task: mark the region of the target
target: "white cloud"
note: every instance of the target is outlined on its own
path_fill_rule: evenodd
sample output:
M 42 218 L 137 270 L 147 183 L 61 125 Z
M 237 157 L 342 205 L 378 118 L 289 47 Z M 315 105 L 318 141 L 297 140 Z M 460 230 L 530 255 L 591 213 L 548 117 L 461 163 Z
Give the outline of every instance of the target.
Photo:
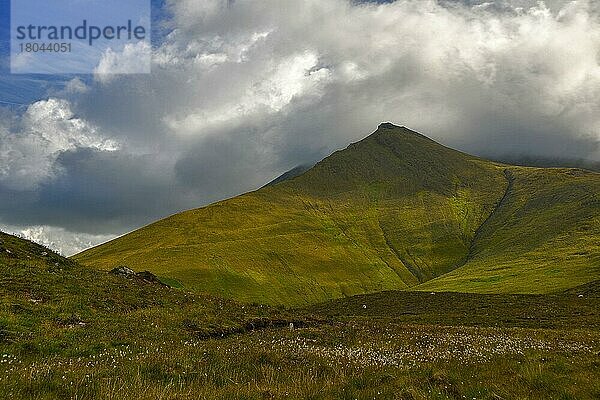
M 76 94 L 81 94 L 86 92 L 90 89 L 89 88 L 79 77 L 76 77 L 67 82 L 65 86 L 65 91 L 66 93 L 71 95 Z
M 105 151 L 115 151 L 119 145 L 114 141 L 100 137 L 95 128 L 83 120 L 74 116 L 69 104 L 66 100 L 50 99 L 31 104 L 17 122 L 13 121 L 9 126 L 6 119 L 0 125 L 0 158 L 4 161 L 0 165 L 0 183 L 11 189 L 30 190 L 44 180 L 52 179 L 54 175 L 58 173 L 55 163 L 60 153 L 78 148 L 87 148 Z
M 145 41 L 140 41 L 134 44 L 129 43 L 124 45 L 122 51 L 115 51 L 111 48 L 107 48 L 94 71 L 95 79 L 101 82 L 105 82 L 113 79 L 115 74 L 127 74 L 150 73 L 152 52 L 151 45 Z
M 186 134 L 209 131 L 217 127 L 221 124 L 233 124 L 238 125 L 243 122 L 244 118 L 253 119 L 258 114 L 281 112 L 294 98 L 310 95 L 315 96 L 321 96 L 324 85 L 331 79 L 331 72 L 326 68 L 318 68 L 318 57 L 313 53 L 305 52 L 301 54 L 295 54 L 265 70 L 263 75 L 253 85 L 246 88 L 243 95 L 239 98 L 235 98 L 213 110 L 203 109 L 187 114 L 182 118 L 166 115 L 164 121 L 171 131 L 180 134 Z
M 318 1 L 204 1 L 187 0 L 170 2 L 176 29 L 157 52 L 154 60 L 167 71 L 156 79 L 170 80 L 179 96 L 163 95 L 174 101 L 156 112 L 167 131 L 204 136 L 213 132 L 221 134 L 224 126 L 235 127 L 258 120 L 268 124 L 297 112 L 309 102 L 316 103 L 326 96 L 329 107 L 314 111 L 320 114 L 347 106 L 346 102 L 353 100 L 351 117 L 342 114 L 331 117 L 355 118 L 355 131 L 332 132 L 328 146 L 338 146 L 365 133 L 381 120 L 396 120 L 450 141 L 477 136 L 470 150 L 482 151 L 479 136 L 496 136 L 499 142 L 503 133 L 492 130 L 499 121 L 492 121 L 482 130 L 478 116 L 489 114 L 503 120 L 512 118 L 525 139 L 519 143 L 524 152 L 554 152 L 549 146 L 537 148 L 545 140 L 541 122 L 538 130 L 533 129 L 537 119 L 557 119 L 569 129 L 561 133 L 563 141 L 578 140 L 584 135 L 596 134 L 598 99 L 600 92 L 599 43 L 600 28 L 597 10 L 591 1 L 574 1 L 550 8 L 543 3 L 518 1 L 486 6 L 446 6 L 435 1 L 399 1 L 389 4 L 352 5 L 344 0 Z M 496 150 L 514 151 L 508 141 Z M 373 112 L 372 102 L 377 102 L 378 108 Z M 295 108 L 287 107 L 294 100 Z M 545 136 L 558 135 L 549 131 Z M 573 154 L 582 149 L 569 150 Z
M 78 253 L 88 248 L 99 244 L 109 240 L 115 235 L 95 235 L 70 232 L 60 227 L 44 226 L 34 226 L 22 227 L 6 225 L 0 226 L 3 232 L 15 235 L 42 245 L 52 249 L 60 254 L 68 257 Z

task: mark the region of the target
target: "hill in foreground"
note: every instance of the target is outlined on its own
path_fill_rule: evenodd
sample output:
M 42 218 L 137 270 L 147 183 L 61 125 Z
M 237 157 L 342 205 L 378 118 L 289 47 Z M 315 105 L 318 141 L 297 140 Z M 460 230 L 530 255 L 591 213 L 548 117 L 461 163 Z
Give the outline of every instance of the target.
M 123 265 L 174 279 L 189 289 L 247 302 L 293 305 L 319 302 L 358 294 L 411 288 L 441 291 L 543 293 L 561 290 L 595 280 L 600 274 L 600 174 L 574 169 L 544 169 L 507 166 L 480 159 L 448 148 L 406 128 L 383 123 L 372 135 L 333 154 L 299 176 L 238 197 L 172 216 L 75 256 L 75 260 L 95 268 L 108 269 Z
M 30 242 L 0 233 L 0 399 L 224 399 L 307 398 L 398 399 L 528 398 L 535 399 L 562 398 L 594 399 L 600 395 L 598 353 L 600 347 L 597 281 L 559 295 L 502 295 L 434 294 L 423 292 L 387 292 L 334 301 L 306 310 L 283 311 L 260 305 L 246 305 L 166 287 L 143 275 L 129 278 L 83 267 Z
M 94 354 L 100 347 L 131 344 L 136 343 L 140 345 L 184 337 L 194 338 L 217 337 L 262 326 L 287 325 L 291 320 L 277 310 L 268 307 L 240 305 L 231 301 L 172 289 L 153 280 L 149 274 L 124 277 L 84 267 L 53 252 L 43 246 L 0 232 L 0 346 L 14 346 L 13 350 L 24 356 L 46 357 L 59 352 L 68 347 L 76 346 L 75 353 Z

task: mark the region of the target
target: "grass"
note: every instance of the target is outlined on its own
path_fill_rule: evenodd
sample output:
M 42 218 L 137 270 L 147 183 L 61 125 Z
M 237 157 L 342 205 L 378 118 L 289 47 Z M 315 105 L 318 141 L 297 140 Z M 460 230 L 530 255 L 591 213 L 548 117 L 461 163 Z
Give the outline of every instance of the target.
M 219 340 L 171 342 L 167 345 L 158 344 L 150 347 L 134 346 L 99 352 L 95 357 L 56 357 L 37 362 L 17 357 L 0 364 L 0 398 L 68 398 L 169 399 L 180 398 L 197 399 L 208 398 L 252 399 L 275 398 L 306 399 L 463 399 L 527 398 L 532 399 L 566 398 L 593 399 L 599 393 L 598 378 L 600 370 L 596 356 L 579 334 L 562 335 L 510 329 L 496 330 L 407 326 L 387 326 L 382 331 L 380 326 L 362 323 L 349 326 L 333 326 L 323 329 L 264 331 Z
M 548 295 L 488 294 L 455 293 L 449 292 L 417 292 L 395 291 L 356 296 L 311 306 L 307 310 L 318 315 L 355 320 L 364 318 L 385 321 L 439 325 L 485 327 L 494 327 L 505 326 L 527 328 L 568 330 L 576 318 L 579 327 L 600 327 L 600 280 L 590 284 L 578 287 L 566 292 Z
M 32 243 L 0 233 L 0 398 L 13 399 L 286 399 L 514 399 L 594 399 L 600 395 L 600 290 L 597 281 L 561 294 L 532 296 L 460 294 L 395 291 L 354 297 L 300 309 L 286 309 L 239 303 L 154 284 L 115 276 L 78 265 Z
M 543 169 L 511 167 L 506 170 L 512 182 L 502 203 L 480 229 L 465 263 L 462 267 L 419 286 L 420 290 L 449 291 L 491 293 L 548 293 L 560 291 L 598 279 L 600 273 L 600 174 L 581 170 L 563 169 L 547 170 Z
M 301 325 L 312 323 L 312 319 L 298 319 L 299 312 L 292 315 L 282 310 L 259 305 L 241 304 L 218 298 L 190 293 L 137 279 L 129 279 L 86 268 L 63 258 L 40 246 L 0 233 L 2 244 L 0 251 L 0 328 L 3 344 L 9 344 L 17 355 L 37 357 L 51 357 L 68 349 L 73 354 L 94 355 L 99 348 L 169 341 L 179 339 L 182 333 L 198 338 L 221 337 L 259 327 L 286 326 L 290 321 Z
M 446 148 L 408 129 L 382 125 L 373 135 L 330 156 L 300 176 L 257 191 L 199 209 L 185 212 L 157 222 L 120 238 L 77 255 L 74 259 L 91 267 L 108 270 L 118 265 L 126 265 L 135 270 L 148 269 L 158 275 L 175 279 L 188 289 L 242 301 L 299 306 L 358 294 L 411 287 L 452 270 L 467 257 L 476 230 L 489 216 L 504 193 L 506 182 L 501 169 L 495 164 Z
M 275 305 L 300 306 L 359 294 L 404 289 L 490 293 L 551 293 L 592 281 L 600 277 L 600 174 L 576 169 L 545 169 L 506 166 L 479 159 L 442 146 L 419 134 L 406 129 L 385 124 L 365 139 L 331 155 L 303 174 L 257 191 L 199 209 L 188 211 L 157 222 L 120 238 L 77 255 L 74 259 L 91 267 L 109 270 L 117 265 L 126 265 L 137 270 L 149 269 L 158 275 L 177 280 L 185 288 L 245 302 L 257 302 Z

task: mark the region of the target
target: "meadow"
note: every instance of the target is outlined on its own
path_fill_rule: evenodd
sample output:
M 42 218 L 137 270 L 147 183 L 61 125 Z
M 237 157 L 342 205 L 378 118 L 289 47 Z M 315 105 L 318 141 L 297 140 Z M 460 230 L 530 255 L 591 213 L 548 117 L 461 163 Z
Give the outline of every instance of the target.
M 498 295 L 393 291 L 342 299 L 298 309 L 243 304 L 173 288 L 139 278 L 126 278 L 86 268 L 31 243 L 0 233 L 0 398 L 17 399 L 444 399 L 594 399 L 600 397 L 600 285 L 596 282 L 554 295 Z
M 133 340 L 81 351 L 81 346 L 74 345 L 44 356 L 14 351 L 15 346 L 3 347 L 0 364 L 0 394 L 1 398 L 146 399 L 263 399 L 268 398 L 319 399 L 596 399 L 600 394 L 600 334 L 596 329 L 560 330 L 545 330 L 521 328 L 492 328 L 396 323 L 363 320 L 352 322 L 337 322 L 313 327 L 255 330 L 220 338 L 195 338 L 184 333 L 181 338 L 158 340 L 144 344 Z

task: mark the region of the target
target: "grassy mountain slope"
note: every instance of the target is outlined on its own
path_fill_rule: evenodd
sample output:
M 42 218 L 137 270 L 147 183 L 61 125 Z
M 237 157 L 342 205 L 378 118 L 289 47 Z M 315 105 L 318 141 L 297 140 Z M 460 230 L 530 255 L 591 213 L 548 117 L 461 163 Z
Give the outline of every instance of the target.
M 84 267 L 62 257 L 39 245 L 0 232 L 0 349 L 7 347 L 23 357 L 49 357 L 67 350 L 71 356 L 98 354 L 100 348 L 148 344 L 184 338 L 217 337 L 234 332 L 245 332 L 248 327 L 286 325 L 290 321 L 298 322 L 280 311 L 267 307 L 242 305 L 222 299 L 185 292 L 136 278 L 129 279 Z
M 263 399 L 267 398 L 318 399 L 397 399 L 499 399 L 525 398 L 532 399 L 597 399 L 600 394 L 598 353 L 600 348 L 598 281 L 559 295 L 484 295 L 395 291 L 336 300 L 305 309 L 281 310 L 259 305 L 246 305 L 162 286 L 136 278 L 127 279 L 79 265 L 33 243 L 0 233 L 0 399 Z
M 247 194 L 202 208 L 175 215 L 77 255 L 75 259 L 87 265 L 104 269 L 125 265 L 137 270 L 148 269 L 158 275 L 172 277 L 191 290 L 211 293 L 243 301 L 293 305 L 317 302 L 356 294 L 411 287 L 448 272 L 460 265 L 467 256 L 477 229 L 493 211 L 505 192 L 507 184 L 501 168 L 495 164 L 446 148 L 415 132 L 388 124 L 382 124 L 375 133 L 363 140 L 333 154 L 299 177 Z
M 592 281 L 600 277 L 600 174 L 578 169 L 549 169 L 510 167 L 505 170 L 510 184 L 500 205 L 478 231 L 465 265 L 445 275 L 419 286 L 421 290 L 493 293 L 546 293 L 565 289 Z

